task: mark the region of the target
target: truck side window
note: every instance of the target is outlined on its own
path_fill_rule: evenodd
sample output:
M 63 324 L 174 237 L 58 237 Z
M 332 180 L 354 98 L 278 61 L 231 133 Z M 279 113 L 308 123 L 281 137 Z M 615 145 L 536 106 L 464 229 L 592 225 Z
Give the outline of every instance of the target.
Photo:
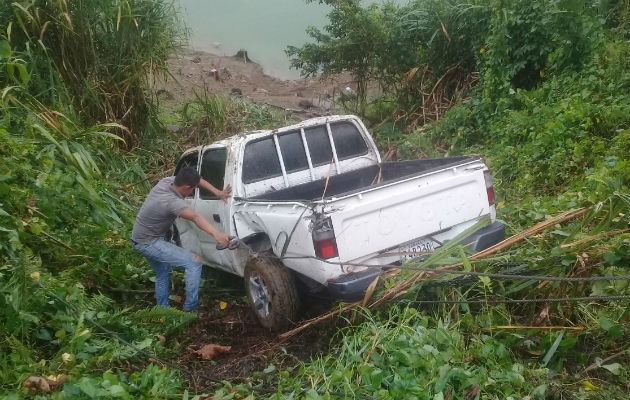
M 294 131 L 286 134 L 278 135 L 278 139 L 286 172 L 293 172 L 308 169 L 308 161 L 306 157 L 304 146 L 302 140 L 300 131 Z
M 242 179 L 244 183 L 251 183 L 273 177 L 282 176 L 282 172 L 277 153 L 273 137 L 269 137 L 261 140 L 251 142 L 246 145 L 244 153 L 243 166 L 243 174 Z
M 191 167 L 197 170 L 198 162 L 198 153 L 196 150 L 194 153 L 185 156 L 185 157 L 181 158 L 177 165 L 175 169 L 174 175 L 178 175 L 177 174 L 181 168 L 186 167 Z
M 225 148 L 213 148 L 207 150 L 203 153 L 201 167 L 201 177 L 210 183 L 219 190 L 222 190 L 224 185 L 224 180 L 226 160 L 227 152 Z M 200 188 L 200 198 L 205 200 L 214 199 L 219 199 L 215 195 Z
M 348 122 L 339 122 L 330 124 L 332 134 L 338 159 L 341 160 L 359 156 L 362 155 L 367 154 L 368 148 L 360 133 L 352 123 Z
M 305 135 L 308 146 L 312 164 L 315 166 L 331 163 L 332 157 L 332 150 L 327 132 L 325 126 L 316 126 L 309 128 L 305 128 Z

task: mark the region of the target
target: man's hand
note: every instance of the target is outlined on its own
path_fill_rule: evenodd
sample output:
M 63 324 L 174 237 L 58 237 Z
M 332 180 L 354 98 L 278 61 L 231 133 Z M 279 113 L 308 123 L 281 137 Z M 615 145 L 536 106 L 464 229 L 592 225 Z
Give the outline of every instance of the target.
M 227 201 L 231 195 L 232 191 L 232 188 L 230 184 L 229 184 L 222 190 L 224 191 L 219 191 L 217 196 L 222 200 L 225 202 L 227 202 Z
M 210 224 L 202 215 L 197 213 L 191 209 L 187 208 L 180 213 L 179 216 L 180 217 L 194 222 L 197 227 L 210 235 L 214 237 L 218 244 L 225 245 L 229 244 L 229 235 L 217 229 Z
M 218 232 L 217 234 L 213 235 L 218 244 L 222 246 L 227 246 L 229 242 L 230 236 L 222 232 Z
M 202 178 L 199 183 L 199 187 L 203 189 L 212 193 L 212 194 L 227 203 L 228 198 L 232 195 L 232 189 L 231 185 L 227 184 L 222 191 L 217 189 L 211 184 Z

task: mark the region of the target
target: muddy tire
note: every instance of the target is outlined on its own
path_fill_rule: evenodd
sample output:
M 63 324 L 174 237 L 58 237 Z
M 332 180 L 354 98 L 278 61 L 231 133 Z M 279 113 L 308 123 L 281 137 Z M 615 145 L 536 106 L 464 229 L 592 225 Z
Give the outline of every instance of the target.
M 287 330 L 295 321 L 299 310 L 300 302 L 293 275 L 280 261 L 272 257 L 266 256 L 250 260 L 246 266 L 244 277 L 246 290 L 253 311 L 261 325 L 266 328 L 277 332 Z

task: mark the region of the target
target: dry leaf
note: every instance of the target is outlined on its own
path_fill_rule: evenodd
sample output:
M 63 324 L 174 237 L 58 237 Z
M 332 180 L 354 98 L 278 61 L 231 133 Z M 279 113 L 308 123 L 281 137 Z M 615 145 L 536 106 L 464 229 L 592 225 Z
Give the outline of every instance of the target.
M 368 302 L 369 300 L 372 296 L 379 280 L 379 276 L 377 276 L 370 284 L 366 290 L 362 303 L 362 306 L 365 306 Z
M 174 302 L 179 303 L 183 302 L 182 301 L 182 297 L 178 295 L 174 297 Z
M 154 335 L 158 338 L 159 342 L 163 345 L 165 344 L 166 340 L 165 336 L 160 334 L 158 334 Z
M 30 376 L 23 382 L 23 386 L 29 389 L 32 393 L 41 392 L 48 393 L 55 389 L 67 381 L 67 375 L 62 374 L 55 376 L 51 375 L 46 378 L 35 376 Z
M 222 311 L 223 310 L 227 307 L 227 303 L 223 301 L 220 301 L 219 303 L 219 307 Z
M 205 344 L 201 349 L 197 350 L 189 349 L 191 352 L 199 355 L 205 360 L 211 360 L 217 356 L 217 355 L 229 352 L 232 346 L 223 346 L 216 344 Z
M 536 318 L 534 319 L 533 324 L 534 325 L 539 326 L 537 325 L 549 326 L 551 325 L 550 316 L 550 303 L 547 303 Z
M 586 392 L 587 391 L 596 391 L 600 390 L 600 388 L 592 383 L 588 380 L 584 380 L 586 381 L 583 381 L 583 386 Z
M 40 391 L 47 393 L 51 391 L 50 385 L 46 379 L 42 377 L 30 376 L 24 381 L 23 386 L 30 389 L 31 392 L 35 392 Z
M 480 394 L 481 390 L 480 386 L 478 384 L 474 384 L 474 385 L 468 387 L 463 391 L 463 395 L 466 400 L 472 400 L 476 398 Z

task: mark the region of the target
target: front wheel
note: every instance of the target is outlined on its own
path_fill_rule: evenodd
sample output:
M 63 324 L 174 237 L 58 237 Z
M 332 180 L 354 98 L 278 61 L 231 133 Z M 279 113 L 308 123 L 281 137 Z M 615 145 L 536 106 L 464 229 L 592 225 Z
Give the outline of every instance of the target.
M 299 298 L 293 275 L 280 261 L 272 256 L 266 256 L 253 259 L 246 265 L 244 277 L 246 290 L 254 313 L 262 326 L 273 331 L 283 331 L 290 327 L 294 322 L 297 316 L 300 304 Z

